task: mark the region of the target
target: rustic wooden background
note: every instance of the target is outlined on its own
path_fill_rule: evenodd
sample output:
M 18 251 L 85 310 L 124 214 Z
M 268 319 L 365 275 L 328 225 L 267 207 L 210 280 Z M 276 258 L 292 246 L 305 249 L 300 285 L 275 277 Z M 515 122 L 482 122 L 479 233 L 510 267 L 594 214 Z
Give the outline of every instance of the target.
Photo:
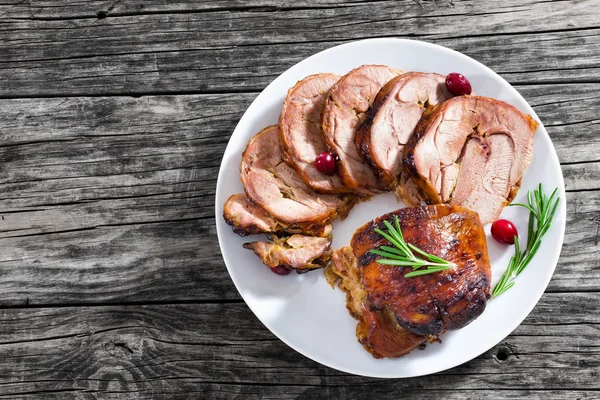
M 600 0 L 403 1 L 270 0 L 200 1 L 196 0 L 112 1 L 3 0 L 0 7 L 0 395 L 1 399 L 147 399 L 188 398 L 335 399 L 344 398 L 545 399 L 600 398 L 600 262 L 598 257 L 600 224 Z M 235 124 L 256 95 L 276 76 L 307 56 L 340 43 L 370 37 L 405 37 L 441 44 L 467 54 L 498 72 L 521 92 L 544 122 L 559 154 L 567 187 L 568 217 L 565 241 L 557 271 L 540 303 L 522 325 L 492 350 L 457 368 L 427 377 L 402 380 L 382 380 L 353 376 L 321 366 L 290 349 L 264 328 L 243 302 L 229 278 L 219 252 L 214 219 L 215 184 L 221 157 Z

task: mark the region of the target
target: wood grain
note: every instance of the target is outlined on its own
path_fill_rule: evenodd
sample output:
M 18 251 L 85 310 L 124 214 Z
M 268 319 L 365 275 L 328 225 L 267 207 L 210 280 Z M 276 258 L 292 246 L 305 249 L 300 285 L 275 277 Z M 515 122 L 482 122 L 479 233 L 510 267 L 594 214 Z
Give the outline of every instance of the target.
M 232 3 L 229 9 L 222 9 L 224 3 L 160 2 L 140 8 L 139 2 L 77 2 L 70 6 L 57 7 L 43 0 L 0 6 L 0 12 L 10 16 L 0 34 L 0 39 L 5 44 L 1 50 L 0 75 L 11 79 L 0 79 L 0 94 L 5 97 L 104 94 L 192 93 L 247 91 L 258 91 L 286 69 L 306 57 L 334 45 L 357 39 L 380 36 L 414 38 L 447 46 L 471 56 L 489 66 L 514 84 L 572 82 L 587 83 L 599 74 L 600 55 L 598 51 L 600 26 L 594 14 L 589 12 L 598 0 L 525 3 L 513 0 L 494 5 L 470 1 L 428 2 L 403 0 L 346 3 L 334 2 L 290 2 L 260 1 Z M 97 19 L 97 10 L 109 10 L 107 18 Z
M 58 398 L 90 398 L 127 393 L 140 398 L 181 398 L 211 394 L 223 400 L 240 396 L 247 398 L 355 398 L 396 396 L 423 399 L 436 394 L 449 398 L 460 398 L 449 393 L 468 390 L 475 398 L 517 398 L 531 392 L 531 398 L 561 398 L 577 393 L 584 398 L 593 398 L 600 388 L 598 373 L 600 365 L 598 354 L 599 316 L 585 312 L 579 305 L 584 301 L 591 309 L 600 307 L 600 293 L 587 294 L 546 294 L 533 312 L 515 332 L 494 348 L 468 363 L 445 372 L 425 377 L 401 380 L 383 380 L 348 375 L 317 364 L 289 348 L 270 333 L 254 318 L 244 304 L 199 304 L 127 307 L 78 307 L 65 309 L 13 309 L 0 312 L 0 323 L 4 328 L 0 336 L 0 390 L 9 398 L 27 394 L 33 399 L 49 395 Z
M 598 131 L 600 94 L 600 0 L 517 1 L 449 0 L 294 0 L 160 0 L 149 2 L 134 0 L 4 0 L 0 9 L 0 275 L 0 398 L 21 399 L 234 399 L 442 398 L 447 399 L 590 399 L 599 397 L 600 262 L 598 258 L 600 227 L 600 135 Z M 287 347 L 263 327 L 243 303 L 225 270 L 216 238 L 214 208 L 216 177 L 223 152 L 238 119 L 256 96 L 274 78 L 305 57 L 335 45 L 369 37 L 399 37 L 416 39 L 451 47 L 491 67 L 522 92 L 548 130 L 561 161 L 567 189 L 567 230 L 559 264 L 546 293 L 527 320 L 496 347 L 462 366 L 435 375 L 407 380 L 382 380 L 353 376 L 319 365 Z
M 0 245 L 4 249 L 0 255 L 4 279 L 0 280 L 1 305 L 29 304 L 36 305 L 117 302 L 153 302 L 227 299 L 236 301 L 239 297 L 228 276 L 219 251 L 214 224 L 214 199 L 217 174 L 223 152 L 238 118 L 253 99 L 254 94 L 222 94 L 217 95 L 145 96 L 138 98 L 124 96 L 104 97 L 0 100 L 0 111 L 5 117 L 0 135 L 0 172 Z M 597 263 L 600 192 L 587 190 L 597 188 L 598 161 L 563 165 L 567 189 L 577 191 L 569 193 L 567 231 L 560 264 L 548 290 L 553 291 L 600 290 L 600 273 Z M 587 159 L 596 159 L 594 139 L 587 143 L 573 143 L 571 130 L 587 117 L 585 112 L 600 103 L 596 85 L 561 85 L 546 90 L 524 87 L 540 117 L 549 116 L 549 131 L 558 147 L 563 143 L 561 158 L 569 157 L 574 148 L 587 149 Z M 561 93 L 569 93 L 565 102 L 557 101 Z M 595 136 L 586 130 L 576 137 Z

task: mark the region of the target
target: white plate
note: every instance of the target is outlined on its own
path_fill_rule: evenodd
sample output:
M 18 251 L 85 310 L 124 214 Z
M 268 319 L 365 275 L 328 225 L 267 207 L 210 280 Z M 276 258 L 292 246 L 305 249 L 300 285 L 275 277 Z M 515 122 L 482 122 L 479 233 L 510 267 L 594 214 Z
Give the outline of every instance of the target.
M 468 77 L 476 93 L 508 102 L 539 121 L 533 110 L 516 90 L 497 74 L 480 63 L 458 52 L 428 43 L 398 39 L 369 39 L 334 47 L 307 58 L 282 74 L 263 90 L 244 114 L 232 135 L 223 157 L 216 190 L 216 225 L 221 251 L 231 277 L 239 292 L 254 314 L 279 338 L 298 352 L 322 364 L 345 372 L 374 377 L 399 378 L 430 374 L 459 365 L 483 353 L 498 343 L 515 329 L 531 311 L 547 287 L 557 263 L 563 241 L 566 217 L 566 205 L 563 179 L 558 158 L 546 130 L 541 123 L 536 132 L 533 161 L 526 172 L 516 201 L 525 202 L 527 190 L 534 189 L 540 181 L 548 191 L 558 186 L 561 199 L 561 205 L 538 253 L 525 271 L 517 278 L 516 285 L 498 298 L 490 300 L 484 313 L 465 328 L 442 335 L 443 344 L 431 344 L 423 351 L 416 350 L 402 358 L 377 360 L 364 350 L 355 337 L 356 322 L 345 309 L 345 294 L 338 289 L 332 290 L 319 270 L 301 275 L 279 276 L 269 271 L 251 251 L 242 248 L 242 243 L 256 239 L 263 240 L 264 236 L 242 238 L 233 233 L 223 220 L 222 211 L 224 203 L 231 194 L 243 192 L 239 174 L 241 155 L 249 139 L 263 127 L 276 123 L 287 89 L 309 74 L 331 72 L 342 75 L 363 64 L 383 64 L 406 71 L 421 71 L 445 74 L 457 71 Z M 353 232 L 368 220 L 402 207 L 390 193 L 380 195 L 355 207 L 345 221 L 334 223 L 334 249 L 348 245 Z M 492 265 L 494 286 L 507 266 L 513 247 L 499 245 L 489 237 L 488 243 Z M 521 233 L 527 232 L 527 211 L 520 207 L 506 207 L 501 216 L 514 222 Z

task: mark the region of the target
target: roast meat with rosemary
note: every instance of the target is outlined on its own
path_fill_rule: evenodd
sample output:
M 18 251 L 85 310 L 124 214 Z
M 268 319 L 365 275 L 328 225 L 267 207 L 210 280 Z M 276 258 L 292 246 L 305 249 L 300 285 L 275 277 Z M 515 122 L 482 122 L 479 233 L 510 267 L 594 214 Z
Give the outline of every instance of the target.
M 351 254 L 342 248 L 345 255 L 335 254 L 333 270 L 340 279 L 340 288 L 347 292 L 347 307 L 353 316 L 360 320 L 357 332 L 359 342 L 376 357 L 395 357 L 405 354 L 426 341 L 436 340 L 444 331 L 462 328 L 480 315 L 484 310 L 490 295 L 491 272 L 485 234 L 477 212 L 458 206 L 442 204 L 427 206 L 405 208 L 382 216 L 357 229 L 351 241 Z M 396 245 L 398 232 L 412 255 L 401 256 L 400 265 L 394 265 L 394 259 L 381 254 L 388 254 L 406 253 Z M 356 260 L 354 271 L 352 265 L 352 257 Z

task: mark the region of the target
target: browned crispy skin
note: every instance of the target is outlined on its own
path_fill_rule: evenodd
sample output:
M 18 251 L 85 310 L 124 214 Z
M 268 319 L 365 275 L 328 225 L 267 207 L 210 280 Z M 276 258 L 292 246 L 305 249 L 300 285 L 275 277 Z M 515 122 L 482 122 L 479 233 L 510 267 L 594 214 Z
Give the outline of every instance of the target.
M 438 335 L 447 330 L 457 329 L 466 325 L 482 313 L 490 293 L 491 271 L 485 235 L 477 213 L 462 207 L 446 204 L 430 206 L 405 208 L 385 215 L 359 228 L 352 239 L 351 244 L 355 256 L 361 269 L 362 281 L 373 309 L 389 309 L 402 327 L 418 335 Z M 399 217 L 400 224 L 405 240 L 427 252 L 456 263 L 457 267 L 449 270 L 413 278 L 404 278 L 405 274 L 411 271 L 411 267 L 397 267 L 378 264 L 375 260 L 379 257 L 368 251 L 390 243 L 374 231 L 375 227 L 386 230 L 382 221 L 386 220 L 393 224 L 395 215 Z
M 407 354 L 422 344 L 428 341 L 428 337 L 415 334 L 407 330 L 398 324 L 394 315 L 388 308 L 384 310 L 365 310 L 362 318 L 357 326 L 356 333 L 360 343 L 376 358 L 381 358 L 386 357 L 393 358 L 402 356 Z
M 356 328 L 356 336 L 365 349 L 371 353 L 375 358 L 390 357 L 398 357 L 406 354 L 426 341 L 427 337 L 410 332 L 399 325 L 392 313 L 387 310 L 378 310 L 373 308 L 367 298 L 367 293 L 361 282 L 360 271 L 355 257 L 352 248 L 348 246 L 335 251 L 333 257 L 332 270 L 339 278 L 339 286 L 346 294 L 346 305 L 350 314 L 359 321 Z

